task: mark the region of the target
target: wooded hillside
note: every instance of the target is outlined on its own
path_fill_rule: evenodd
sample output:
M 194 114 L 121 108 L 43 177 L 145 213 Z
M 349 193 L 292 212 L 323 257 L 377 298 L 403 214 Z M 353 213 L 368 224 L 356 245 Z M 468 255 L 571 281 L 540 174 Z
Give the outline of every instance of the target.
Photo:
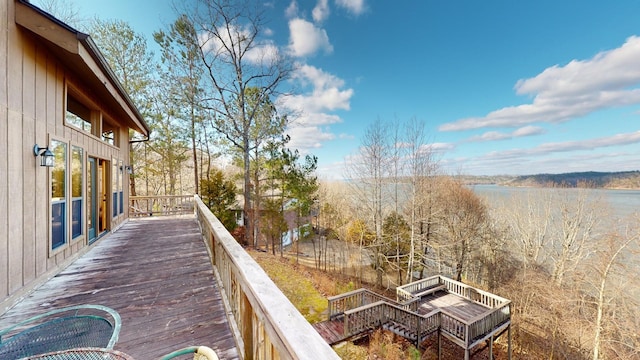
M 612 189 L 640 189 L 640 171 L 610 172 L 599 172 L 591 171 L 589 172 L 577 172 L 557 174 L 543 174 L 512 176 L 507 175 L 491 176 L 459 176 L 462 182 L 469 185 L 486 184 L 496 184 L 506 186 L 537 187 L 582 187 Z

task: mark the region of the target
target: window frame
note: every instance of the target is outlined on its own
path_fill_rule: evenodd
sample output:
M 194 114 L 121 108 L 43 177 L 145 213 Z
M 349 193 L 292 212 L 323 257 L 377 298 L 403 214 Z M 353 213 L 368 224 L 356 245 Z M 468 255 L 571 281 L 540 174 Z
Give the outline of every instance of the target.
M 100 109 L 100 107 L 85 94 L 72 82 L 65 79 L 63 113 L 63 124 L 68 127 L 98 139 L 103 143 L 114 147 L 119 148 L 120 140 L 121 125 L 110 117 Z M 84 119 L 78 116 L 92 126 L 90 131 L 83 129 L 67 120 L 69 97 L 89 111 L 89 119 Z M 106 138 L 104 134 L 111 134 L 111 138 Z
M 52 257 L 66 249 L 70 245 L 69 236 L 69 208 L 67 199 L 69 191 L 69 155 L 68 157 L 69 142 L 63 139 L 50 136 L 49 142 L 51 150 L 55 154 L 57 146 L 64 146 L 65 150 L 64 155 L 64 184 L 62 188 L 64 192 L 61 200 L 53 200 L 61 197 L 54 197 L 55 171 L 56 167 L 55 163 L 57 159 L 54 160 L 54 167 L 49 170 L 48 203 L 49 220 L 48 223 L 48 247 L 49 257 Z M 61 227 L 63 241 L 59 244 L 54 243 L 54 237 L 57 232 L 54 228 L 55 216 L 62 216 L 62 222 Z M 60 204 L 64 205 L 60 215 L 57 215 L 54 206 Z M 54 143 L 60 143 L 54 147 Z
M 85 163 L 87 162 L 85 149 L 81 146 L 70 141 L 70 155 L 69 159 L 70 165 L 70 175 L 69 187 L 70 185 L 69 197 L 71 205 L 69 211 L 70 218 L 69 233 L 71 244 L 82 240 L 86 237 L 87 212 L 85 207 L 87 203 L 86 196 L 86 170 Z M 73 166 L 74 156 L 74 149 L 80 149 L 80 193 L 81 191 L 80 198 L 74 197 L 73 188 L 74 184 L 73 180 L 74 170 Z M 73 226 L 74 216 L 74 201 L 80 201 L 80 233 L 75 237 Z

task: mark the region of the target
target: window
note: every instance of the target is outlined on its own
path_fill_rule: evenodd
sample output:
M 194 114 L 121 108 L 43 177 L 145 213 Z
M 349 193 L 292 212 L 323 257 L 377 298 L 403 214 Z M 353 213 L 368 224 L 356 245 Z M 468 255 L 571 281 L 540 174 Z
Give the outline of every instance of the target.
M 66 232 L 67 224 L 66 219 L 67 203 L 66 199 L 67 177 L 67 144 L 56 140 L 51 140 L 51 150 L 54 154 L 54 166 L 51 172 L 51 246 L 52 250 L 60 247 L 66 244 Z
M 115 143 L 115 138 L 113 130 L 106 130 L 108 131 L 103 131 L 102 136 L 102 140 L 112 145 L 116 144 Z
M 118 161 L 113 158 L 112 165 L 112 217 L 116 217 L 118 214 L 118 194 L 119 178 Z
M 123 193 L 123 189 L 126 171 L 124 169 L 124 165 L 122 160 L 120 160 L 119 165 L 120 173 L 118 190 L 119 192 L 119 214 L 122 215 L 123 213 L 124 208 L 123 204 L 124 202 Z
M 85 132 L 92 133 L 91 110 L 78 101 L 77 99 L 70 94 L 67 94 L 67 107 L 65 116 L 65 120 L 67 124 L 77 128 Z
M 84 201 L 83 184 L 84 164 L 83 149 L 76 146 L 72 146 L 71 163 L 71 205 L 72 211 L 71 218 L 72 224 L 71 228 L 72 234 L 72 240 L 83 235 L 83 203 Z

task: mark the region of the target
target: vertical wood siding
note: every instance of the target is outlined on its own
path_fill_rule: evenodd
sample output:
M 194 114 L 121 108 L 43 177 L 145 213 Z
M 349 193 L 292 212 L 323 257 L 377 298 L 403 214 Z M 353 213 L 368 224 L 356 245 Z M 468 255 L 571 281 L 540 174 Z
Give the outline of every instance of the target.
M 50 210 L 50 170 L 39 165 L 40 158 L 33 155 L 33 144 L 44 146 L 50 143 L 52 137 L 83 148 L 85 162 L 83 215 L 86 225 L 86 156 L 98 157 L 109 161 L 113 158 L 121 160 L 128 165 L 128 129 L 120 129 L 120 147 L 110 146 L 97 137 L 64 125 L 63 119 L 65 111 L 65 81 L 73 82 L 74 87 L 86 94 L 92 94 L 82 82 L 83 77 L 75 74 L 48 50 L 38 37 L 16 25 L 14 21 L 15 0 L 0 1 L 0 50 L 0 314 L 8 300 L 56 271 L 86 245 L 87 226 L 83 226 L 85 239 L 73 242 L 69 237 L 66 249 L 50 257 L 49 244 Z M 124 214 L 112 220 L 111 229 L 115 228 L 128 217 L 128 209 L 125 205 Z M 128 187 L 127 176 L 123 176 L 124 199 L 128 200 Z M 104 107 L 102 100 L 86 96 L 99 107 Z M 101 108 L 102 112 L 109 113 L 109 109 Z
M 0 82 L 0 214 L 8 214 L 8 190 L 7 186 L 8 176 L 8 153 L 7 149 L 8 141 L 8 114 L 7 107 L 8 97 L 6 80 Z M 7 276 L 1 274 L 8 274 L 8 225 L 6 216 L 0 215 L 0 298 L 8 293 L 8 280 Z M 4 31 L 0 31 L 0 79 L 7 79 L 7 64 L 8 42 L 7 33 Z M 0 3 L 0 29 L 6 29 L 9 17 L 8 16 L 9 5 L 7 1 Z

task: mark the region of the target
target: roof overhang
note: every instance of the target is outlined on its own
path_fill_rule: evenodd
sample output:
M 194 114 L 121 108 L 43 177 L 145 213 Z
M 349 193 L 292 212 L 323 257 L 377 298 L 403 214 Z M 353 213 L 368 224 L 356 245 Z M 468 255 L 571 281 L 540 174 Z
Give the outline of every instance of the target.
M 44 41 L 43 42 L 57 57 L 60 62 L 77 73 L 86 83 L 104 105 L 108 107 L 109 113 L 119 122 L 147 137 L 151 131 L 142 116 L 129 96 L 124 89 L 89 35 L 80 32 L 33 5 L 25 0 L 17 0 L 15 10 L 15 23 L 28 30 Z

